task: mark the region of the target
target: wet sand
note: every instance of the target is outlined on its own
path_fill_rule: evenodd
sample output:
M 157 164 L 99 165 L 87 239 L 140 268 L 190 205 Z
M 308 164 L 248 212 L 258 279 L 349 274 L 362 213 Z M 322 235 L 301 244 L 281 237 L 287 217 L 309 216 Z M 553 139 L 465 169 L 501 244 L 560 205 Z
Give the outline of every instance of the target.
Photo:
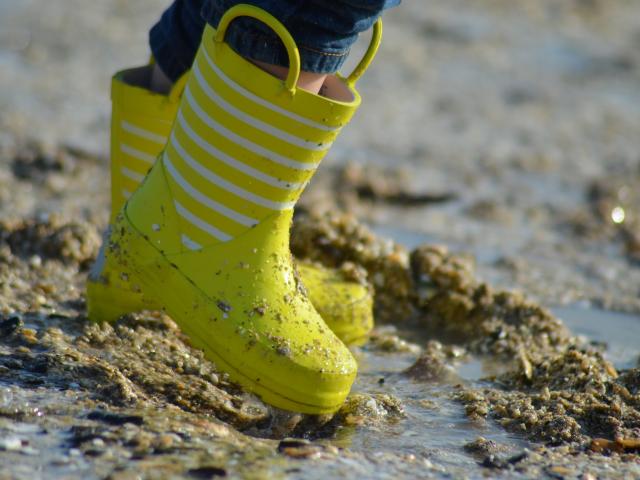
M 355 350 L 361 373 L 348 403 L 334 418 L 313 418 L 276 412 L 232 384 L 184 340 L 170 318 L 149 314 L 125 317 L 113 327 L 88 323 L 82 294 L 88 266 L 96 254 L 108 214 L 108 85 L 111 72 L 146 60 L 146 29 L 162 9 L 163 2 L 46 2 L 6 0 L 0 4 L 0 465 L 0 478 L 143 478 L 241 476 L 404 478 L 425 477 L 589 478 L 638 477 L 638 344 L 630 339 L 640 320 L 640 139 L 640 47 L 639 5 L 625 1 L 411 2 L 388 15 L 381 55 L 361 84 L 365 104 L 306 193 L 294 225 L 293 252 L 348 271 L 355 264 L 375 289 L 377 330 L 369 344 Z

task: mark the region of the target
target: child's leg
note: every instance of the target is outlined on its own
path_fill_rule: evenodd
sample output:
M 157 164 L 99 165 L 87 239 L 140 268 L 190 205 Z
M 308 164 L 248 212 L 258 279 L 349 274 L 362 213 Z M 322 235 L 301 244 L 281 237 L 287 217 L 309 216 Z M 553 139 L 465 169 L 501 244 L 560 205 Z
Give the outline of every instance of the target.
M 312 1 L 284 0 L 176 0 L 150 32 L 150 45 L 157 62 L 152 75 L 152 89 L 165 94 L 173 83 L 191 67 L 206 22 L 216 26 L 224 12 L 236 4 L 247 3 L 257 6 L 269 12 L 281 21 L 293 36 L 300 50 L 302 69 L 298 87 L 318 94 L 328 73 L 336 72 L 346 59 L 351 46 L 356 40 L 359 33 L 369 29 L 382 10 L 399 4 L 401 0 L 352 0 L 345 2 L 338 0 L 318 0 Z M 227 42 L 239 53 L 266 71 L 280 78 L 285 78 L 288 70 L 287 53 L 277 36 L 264 25 L 252 19 L 239 19 L 230 26 Z
M 154 86 L 159 90 L 167 89 L 185 73 L 190 69 L 196 54 L 206 22 L 200 13 L 205 0 L 175 0 L 169 8 L 165 10 L 158 21 L 149 32 L 149 44 L 156 63 L 153 75 Z

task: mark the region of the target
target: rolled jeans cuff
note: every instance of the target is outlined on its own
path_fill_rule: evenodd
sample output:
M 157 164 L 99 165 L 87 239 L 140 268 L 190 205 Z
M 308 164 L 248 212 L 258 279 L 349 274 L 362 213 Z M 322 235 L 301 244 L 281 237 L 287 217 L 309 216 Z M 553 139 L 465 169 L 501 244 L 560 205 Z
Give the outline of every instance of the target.
M 302 70 L 318 73 L 334 73 L 340 69 L 359 33 L 369 29 L 384 9 L 400 4 L 400 0 L 177 0 L 163 15 L 159 22 L 150 30 L 150 43 L 153 54 L 161 69 L 174 82 L 190 68 L 196 53 L 206 21 L 215 28 L 226 11 L 237 4 L 249 3 L 265 10 L 283 23 L 294 39 L 300 52 Z M 265 24 L 252 18 L 241 17 L 230 23 L 224 40 L 239 54 L 249 59 L 287 67 L 289 63 L 287 51 L 278 36 Z
M 229 26 L 224 40 L 240 55 L 253 60 L 287 67 L 289 63 L 287 51 L 278 36 L 268 27 L 261 22 L 250 18 L 237 18 Z M 311 32 L 307 32 L 303 39 L 296 35 L 295 26 L 287 25 L 286 20 L 280 15 L 276 17 L 285 24 L 295 40 L 300 52 L 301 70 L 319 73 L 332 73 L 338 70 L 347 58 L 351 45 L 355 42 L 357 35 L 353 38 L 334 39 L 333 46 L 306 45 L 303 40 L 313 40 Z M 239 2 L 226 0 L 218 2 L 207 2 L 202 10 L 203 18 L 215 28 L 227 9 Z

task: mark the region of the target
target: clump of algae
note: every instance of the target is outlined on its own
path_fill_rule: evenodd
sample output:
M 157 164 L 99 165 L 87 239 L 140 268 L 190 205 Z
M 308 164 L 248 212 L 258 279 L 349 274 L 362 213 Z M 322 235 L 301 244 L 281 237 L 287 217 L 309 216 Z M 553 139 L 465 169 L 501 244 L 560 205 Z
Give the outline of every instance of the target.
M 593 451 L 634 447 L 640 426 L 639 371 L 617 372 L 597 351 L 581 344 L 551 313 L 517 293 L 497 291 L 476 279 L 472 259 L 449 253 L 445 247 L 427 245 L 410 252 L 395 243 L 376 237 L 349 215 L 320 216 L 301 215 L 294 221 L 292 251 L 298 256 L 357 273 L 358 281 L 370 283 L 376 294 L 376 322 L 406 323 L 427 332 L 433 341 L 425 345 L 423 354 L 406 373 L 419 381 L 439 381 L 450 377 L 452 360 L 467 353 L 489 356 L 509 366 L 508 372 L 492 380 L 490 389 L 459 388 L 456 395 L 472 419 L 496 418 L 505 428 L 554 445 L 569 445 Z M 4 352 L 0 366 L 0 374 L 18 385 L 29 381 L 62 389 L 74 384 L 90 394 L 86 408 L 124 408 L 134 412 L 158 406 L 175 408 L 186 414 L 204 415 L 256 436 L 316 435 L 338 424 L 355 425 L 394 420 L 402 416 L 402 402 L 395 397 L 353 395 L 334 418 L 285 414 L 270 408 L 255 397 L 244 392 L 202 357 L 167 317 L 146 313 L 124 317 L 114 325 L 95 325 L 83 319 L 82 286 L 84 268 L 95 255 L 99 236 L 95 226 L 86 222 L 45 221 L 4 222 L 1 227 L 0 280 L 15 287 L 4 292 L 3 309 L 19 311 L 29 329 L 12 320 L 1 340 Z M 378 344 L 417 354 L 417 349 L 378 338 Z M 34 297 L 33 285 L 42 284 Z
M 433 338 L 471 353 L 490 357 L 508 366 L 507 372 L 491 380 L 492 388 L 477 389 L 460 386 L 455 398 L 464 404 L 468 417 L 477 420 L 492 418 L 509 430 L 519 432 L 528 438 L 549 444 L 570 446 L 576 450 L 613 451 L 638 449 L 640 434 L 640 376 L 638 368 L 619 373 L 599 352 L 572 335 L 561 322 L 546 309 L 516 292 L 497 291 L 475 278 L 472 258 L 449 253 L 445 247 L 426 245 L 409 252 L 397 245 L 376 237 L 349 215 L 318 216 L 306 214 L 298 218 L 292 244 L 293 253 L 336 266 L 348 261 L 364 267 L 376 293 L 376 319 L 396 322 L 400 319 L 410 319 Z M 423 381 L 438 381 L 450 375 L 452 357 L 445 354 L 440 343 L 432 341 L 406 374 Z

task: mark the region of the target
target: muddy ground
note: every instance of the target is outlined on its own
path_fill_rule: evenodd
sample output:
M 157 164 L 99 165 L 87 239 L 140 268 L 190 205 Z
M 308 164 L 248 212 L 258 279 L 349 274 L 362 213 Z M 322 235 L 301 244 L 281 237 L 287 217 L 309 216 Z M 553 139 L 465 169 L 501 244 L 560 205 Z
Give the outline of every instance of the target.
M 299 256 L 337 267 L 370 283 L 376 292 L 376 330 L 370 342 L 354 350 L 362 371 L 346 406 L 333 418 L 315 418 L 277 412 L 237 387 L 189 345 L 169 318 L 152 313 L 123 317 L 115 326 L 92 324 L 85 319 L 84 282 L 108 215 L 108 76 L 119 67 L 145 62 L 147 30 L 166 2 L 2 0 L 0 14 L 0 478 L 166 478 L 265 477 L 310 478 L 345 476 L 368 478 L 636 478 L 640 476 L 640 378 L 636 340 L 627 338 L 640 320 L 640 5 L 631 1 L 572 0 L 407 2 L 387 16 L 382 52 L 360 87 L 366 102 L 303 198 L 293 227 L 292 250 Z M 571 321 L 571 330 L 553 311 Z

